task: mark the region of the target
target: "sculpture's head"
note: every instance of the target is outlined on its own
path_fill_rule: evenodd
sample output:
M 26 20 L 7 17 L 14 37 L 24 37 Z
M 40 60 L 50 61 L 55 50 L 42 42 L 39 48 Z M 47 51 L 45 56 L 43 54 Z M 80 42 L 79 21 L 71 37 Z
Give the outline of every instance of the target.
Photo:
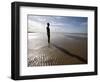
M 50 26 L 50 23 L 47 23 L 47 26 Z

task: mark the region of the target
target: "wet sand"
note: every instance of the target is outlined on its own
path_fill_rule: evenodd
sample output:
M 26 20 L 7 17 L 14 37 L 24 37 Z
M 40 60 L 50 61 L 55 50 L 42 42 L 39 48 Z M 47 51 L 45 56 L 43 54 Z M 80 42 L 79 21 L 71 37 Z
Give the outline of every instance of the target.
M 28 66 L 44 66 L 59 65 L 67 65 L 82 64 L 87 64 L 87 35 L 85 34 L 77 34 L 73 33 L 75 34 L 61 33 L 51 33 L 51 42 L 50 47 L 47 42 L 47 37 L 46 33 L 28 33 Z

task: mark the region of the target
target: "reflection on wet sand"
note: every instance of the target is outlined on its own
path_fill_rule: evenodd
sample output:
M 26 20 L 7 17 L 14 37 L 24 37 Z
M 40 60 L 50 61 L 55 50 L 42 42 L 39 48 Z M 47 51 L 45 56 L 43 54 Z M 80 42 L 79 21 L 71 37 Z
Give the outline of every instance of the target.
M 52 32 L 51 43 L 49 47 L 47 41 L 47 36 L 44 36 L 47 34 L 43 33 L 39 33 L 35 34 L 31 33 L 32 34 L 28 34 L 28 66 L 43 66 L 58 65 L 64 65 L 79 64 L 87 64 L 87 37 L 76 36 L 72 34 L 58 33 L 60 34 L 54 33 L 53 34 Z M 81 35 L 83 36 L 83 34 Z

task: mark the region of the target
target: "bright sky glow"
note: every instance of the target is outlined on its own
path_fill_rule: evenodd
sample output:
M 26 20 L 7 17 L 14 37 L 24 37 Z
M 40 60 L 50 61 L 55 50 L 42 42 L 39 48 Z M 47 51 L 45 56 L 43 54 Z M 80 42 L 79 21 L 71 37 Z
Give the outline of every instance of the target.
M 88 18 L 86 17 L 76 17 L 62 16 L 49 16 L 35 15 L 28 15 L 28 32 L 46 32 L 47 21 L 48 22 L 50 23 L 50 28 L 51 32 L 61 32 L 76 33 L 87 33 L 88 23 Z

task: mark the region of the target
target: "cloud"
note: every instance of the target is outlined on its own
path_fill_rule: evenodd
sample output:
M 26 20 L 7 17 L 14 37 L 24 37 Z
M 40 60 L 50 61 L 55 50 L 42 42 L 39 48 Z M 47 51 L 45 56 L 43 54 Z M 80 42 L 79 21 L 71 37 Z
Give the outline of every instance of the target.
M 44 28 L 43 24 L 40 23 L 35 21 L 29 20 L 28 21 L 28 31 L 31 32 L 45 32 L 45 26 Z
M 28 31 L 37 32 L 46 32 L 47 22 L 51 23 L 50 24 L 50 30 L 53 32 L 87 32 L 87 24 L 88 22 L 87 17 L 74 17 L 60 16 L 49 16 L 35 15 L 36 16 L 32 15 L 29 15 L 28 18 Z

